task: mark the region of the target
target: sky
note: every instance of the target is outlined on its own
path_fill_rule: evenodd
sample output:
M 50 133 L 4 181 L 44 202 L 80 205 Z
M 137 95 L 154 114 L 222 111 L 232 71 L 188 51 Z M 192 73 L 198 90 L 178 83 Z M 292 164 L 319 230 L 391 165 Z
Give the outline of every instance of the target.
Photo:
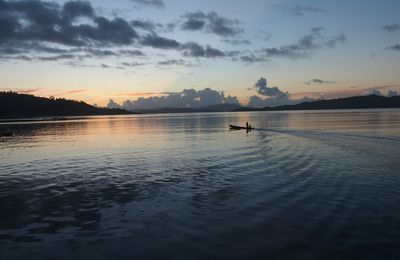
M 396 95 L 400 92 L 400 16 L 400 0 L 339 0 L 335 1 L 307 0 L 192 0 L 122 0 L 64 1 L 0 0 L 0 91 L 8 90 L 48 97 L 75 99 L 102 106 L 133 108 L 149 108 L 169 106 L 192 107 L 223 103 L 237 103 L 256 107 L 292 104 L 303 101 L 371 94 Z

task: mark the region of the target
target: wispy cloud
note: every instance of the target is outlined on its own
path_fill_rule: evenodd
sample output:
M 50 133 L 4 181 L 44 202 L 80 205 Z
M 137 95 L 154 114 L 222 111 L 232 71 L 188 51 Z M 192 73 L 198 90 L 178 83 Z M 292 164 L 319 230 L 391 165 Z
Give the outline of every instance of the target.
M 323 14 L 327 13 L 327 10 L 313 6 L 309 5 L 297 5 L 293 6 L 287 5 L 275 5 L 274 8 L 282 12 L 287 13 L 291 15 L 298 16 L 306 16 L 306 15 L 314 13 L 318 14 Z
M 137 8 L 145 7 L 149 7 L 164 8 L 165 6 L 164 2 L 161 0 L 130 0 L 134 5 Z
M 0 90 L 3 91 L 11 91 L 16 92 L 22 94 L 30 94 L 39 92 L 43 90 L 45 88 L 30 88 L 26 89 L 20 88 L 1 88 Z
M 263 49 L 263 51 L 267 57 L 275 57 L 298 58 L 305 57 L 316 50 L 330 47 L 331 48 L 335 47 L 337 44 L 345 42 L 347 37 L 343 34 L 335 35 L 337 36 L 325 37 L 321 32 L 325 29 L 321 27 L 311 28 L 311 32 L 305 35 L 298 40 L 294 43 L 288 45 L 284 45 L 279 47 L 268 47 Z
M 381 27 L 388 32 L 395 32 L 400 30 L 400 24 L 393 24 L 389 25 L 385 25 Z
M 384 49 L 389 50 L 400 51 L 400 44 L 395 44 L 395 45 L 387 47 Z
M 317 78 L 315 78 L 308 81 L 303 82 L 307 85 L 318 84 L 318 85 L 325 84 L 337 84 L 337 82 L 335 81 L 324 80 Z

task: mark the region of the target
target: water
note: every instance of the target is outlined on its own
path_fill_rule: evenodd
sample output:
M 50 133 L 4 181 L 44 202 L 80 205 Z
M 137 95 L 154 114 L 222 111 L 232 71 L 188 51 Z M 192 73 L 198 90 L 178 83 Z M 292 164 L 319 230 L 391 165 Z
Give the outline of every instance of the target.
M 15 132 L 13 137 L 0 137 L 0 258 L 5 259 L 239 259 L 245 258 L 280 259 L 400 259 L 399 243 L 400 239 L 400 110 L 348 110 L 344 111 L 217 113 L 147 115 L 77 118 L 65 121 L 55 121 L 0 123 L 0 130 Z M 228 124 L 244 125 L 247 120 L 258 129 L 251 132 L 228 130 Z

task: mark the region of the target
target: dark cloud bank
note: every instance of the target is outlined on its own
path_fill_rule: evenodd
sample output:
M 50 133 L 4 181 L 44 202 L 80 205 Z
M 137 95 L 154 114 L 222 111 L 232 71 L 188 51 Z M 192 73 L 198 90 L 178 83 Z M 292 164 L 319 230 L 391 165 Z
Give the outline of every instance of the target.
M 145 56 L 143 52 L 129 48 L 151 47 L 156 49 L 175 50 L 180 52 L 187 57 L 224 57 L 224 52 L 208 45 L 204 46 L 194 42 L 181 43 L 175 40 L 158 35 L 156 31 L 166 26 L 145 20 L 134 20 L 130 21 L 119 17 L 108 18 L 98 14 L 89 2 L 83 1 L 69 1 L 62 5 L 52 2 L 23 0 L 19 1 L 10 1 L 0 0 L 0 58 L 21 58 L 25 60 L 32 60 L 34 55 L 48 55 L 44 57 L 39 56 L 38 60 L 55 60 L 68 58 L 77 58 L 82 59 L 92 57 L 117 56 L 129 55 L 134 56 Z M 219 16 L 215 13 L 204 14 L 204 19 L 207 19 L 207 30 L 220 35 L 234 35 L 237 29 L 229 27 L 233 21 Z M 162 1 L 152 0 L 134 0 L 135 4 L 163 6 Z
M 276 47 L 268 47 L 257 50 L 240 51 L 236 50 L 221 50 L 207 44 L 203 45 L 193 41 L 182 42 L 160 35 L 159 32 L 167 32 L 174 28 L 178 28 L 184 31 L 196 31 L 217 35 L 224 42 L 234 46 L 251 44 L 249 40 L 239 37 L 244 30 L 240 21 L 221 16 L 215 12 L 205 12 L 199 11 L 186 13 L 175 22 L 166 25 L 147 20 L 129 20 L 118 17 L 106 17 L 99 14 L 88 1 L 68 1 L 61 5 L 51 1 L 20 0 L 14 1 L 0 0 L 0 59 L 11 59 L 27 61 L 52 61 L 72 59 L 81 61 L 87 58 L 120 57 L 130 57 L 147 56 L 144 52 L 138 49 L 145 47 L 179 52 L 186 58 L 230 58 L 234 61 L 247 63 L 266 62 L 273 58 L 299 58 L 306 57 L 318 49 L 333 47 L 346 40 L 346 36 L 342 34 L 329 37 L 323 36 L 323 27 L 317 27 L 294 43 Z M 164 2 L 160 0 L 131 0 L 135 5 L 146 6 L 164 7 Z M 298 11 L 305 12 L 318 11 L 308 7 L 296 7 Z

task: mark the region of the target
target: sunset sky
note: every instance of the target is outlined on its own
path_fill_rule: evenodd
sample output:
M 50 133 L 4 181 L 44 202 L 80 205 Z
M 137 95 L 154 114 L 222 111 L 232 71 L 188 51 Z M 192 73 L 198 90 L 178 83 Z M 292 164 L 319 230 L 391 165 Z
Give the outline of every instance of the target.
M 119 104 L 126 100 L 134 101 L 141 96 L 144 103 L 154 96 L 182 95 L 183 89 L 196 89 L 195 95 L 208 95 L 212 92 L 198 93 L 206 88 L 224 92 L 225 97 L 236 98 L 243 104 L 247 104 L 253 95 L 261 105 L 279 105 L 308 97 L 312 99 L 329 98 L 377 93 L 393 95 L 400 91 L 400 0 L 339 0 L 335 1 L 271 0 L 205 0 L 199 1 L 177 0 L 113 0 L 83 1 L 14 1 L 0 0 L 0 90 L 10 90 L 42 96 L 51 96 L 82 100 L 104 106 L 112 99 Z M 154 98 L 153 103 L 161 99 Z

